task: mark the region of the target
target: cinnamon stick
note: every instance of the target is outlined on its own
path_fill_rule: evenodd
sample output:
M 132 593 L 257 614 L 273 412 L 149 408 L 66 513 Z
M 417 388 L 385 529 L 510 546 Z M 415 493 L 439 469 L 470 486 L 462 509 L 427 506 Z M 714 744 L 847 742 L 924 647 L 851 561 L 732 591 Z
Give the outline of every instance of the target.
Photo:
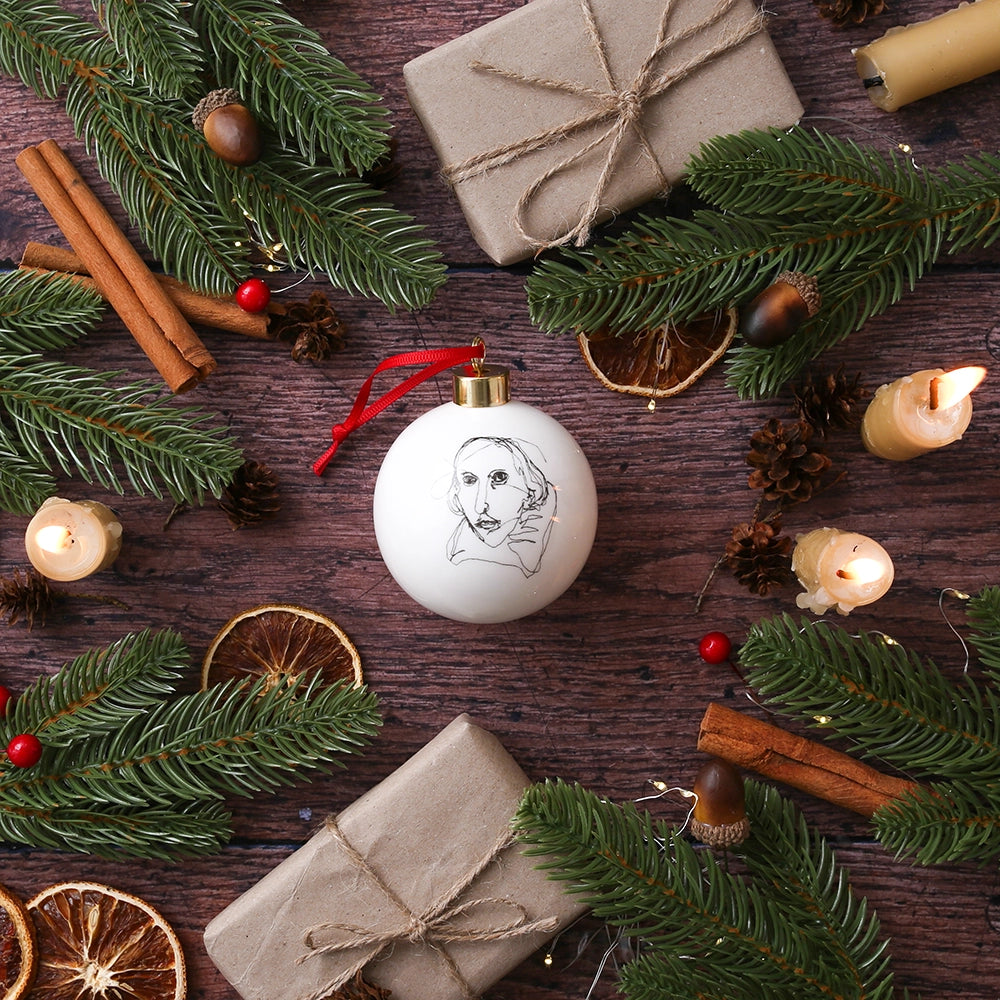
M 58 144 L 49 138 L 38 145 L 38 150 L 94 233 L 112 257 L 148 312 L 160 327 L 166 337 L 203 376 L 215 369 L 215 362 L 208 350 L 171 300 L 164 292 L 147 265 Z M 98 282 L 100 277 L 91 270 L 91 274 Z
M 698 737 L 698 749 L 781 782 L 864 816 L 871 817 L 877 809 L 901 797 L 917 786 L 912 782 L 885 774 L 836 749 L 792 734 L 780 728 L 712 702 L 704 713 Z
M 171 390 L 178 393 L 188 390 L 200 379 L 200 373 L 164 335 L 162 330 L 149 314 L 132 286 L 61 184 L 41 152 L 35 147 L 27 147 L 14 161 L 71 245 L 87 265 L 103 295 L 110 303 Z
M 214 329 L 236 333 L 256 339 L 275 339 L 268 327 L 268 315 L 264 313 L 250 313 L 238 306 L 234 300 L 199 293 L 187 285 L 167 275 L 153 274 L 157 281 L 187 320 Z M 85 264 L 78 255 L 67 249 L 31 241 L 26 244 L 20 263 L 21 267 L 38 271 L 47 271 L 81 276 L 82 282 L 96 288 Z

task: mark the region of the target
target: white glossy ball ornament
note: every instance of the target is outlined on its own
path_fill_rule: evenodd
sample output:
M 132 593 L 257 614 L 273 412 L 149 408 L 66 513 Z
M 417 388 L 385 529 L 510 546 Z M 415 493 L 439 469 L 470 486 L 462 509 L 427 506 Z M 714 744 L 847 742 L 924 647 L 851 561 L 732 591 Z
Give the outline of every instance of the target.
M 454 373 L 454 400 L 423 414 L 402 432 L 386 454 L 375 484 L 373 508 L 374 530 L 381 555 L 394 580 L 415 602 L 443 617 L 467 623 L 496 623 L 519 619 L 539 611 L 564 593 L 580 573 L 591 551 L 597 524 L 597 494 L 589 463 L 573 436 L 558 422 L 536 407 L 510 400 L 508 369 L 482 364 Z

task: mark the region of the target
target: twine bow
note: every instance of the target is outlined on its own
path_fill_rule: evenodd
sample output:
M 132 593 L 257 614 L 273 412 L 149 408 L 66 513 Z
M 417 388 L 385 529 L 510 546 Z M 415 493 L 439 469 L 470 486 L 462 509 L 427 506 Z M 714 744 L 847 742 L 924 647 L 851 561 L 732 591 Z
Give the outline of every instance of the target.
M 444 945 L 455 942 L 499 940 L 539 932 L 555 932 L 558 922 L 556 917 L 529 920 L 527 910 L 514 900 L 497 897 L 483 897 L 456 903 L 456 898 L 514 841 L 510 831 L 504 831 L 490 850 L 467 872 L 420 913 L 414 913 L 348 840 L 333 817 L 328 817 L 326 826 L 354 866 L 368 878 L 399 911 L 400 919 L 388 925 L 370 928 L 335 922 L 321 923 L 307 929 L 303 941 L 307 953 L 298 959 L 300 963 L 318 955 L 334 954 L 360 947 L 373 948 L 351 967 L 338 974 L 336 978 L 314 993 L 310 1000 L 318 1000 L 338 988 L 368 963 L 399 942 L 425 945 L 434 951 L 467 1000 L 474 1000 L 476 995 Z M 462 916 L 490 906 L 510 911 L 508 918 L 495 924 L 481 927 L 465 927 L 458 922 Z
M 656 70 L 657 61 L 674 46 L 724 19 L 738 0 L 721 0 L 705 18 L 672 34 L 666 33 L 677 0 L 666 0 L 653 47 L 630 82 L 620 86 L 612 72 L 604 39 L 596 22 L 590 0 L 578 0 L 586 28 L 609 90 L 603 91 L 578 83 L 528 75 L 478 60 L 470 63 L 470 68 L 490 73 L 511 81 L 592 98 L 594 107 L 572 119 L 513 143 L 502 145 L 442 168 L 445 178 L 453 184 L 468 180 L 591 127 L 609 123 L 607 128 L 584 146 L 543 172 L 522 194 L 515 207 L 514 224 L 520 236 L 538 249 L 549 249 L 574 240 L 577 247 L 587 244 L 627 135 L 633 133 L 642 152 L 653 168 L 660 190 L 665 193 L 670 186 L 640 121 L 646 104 L 721 55 L 732 50 L 762 30 L 764 26 L 764 14 L 757 8 L 748 21 L 725 31 L 721 38 L 686 60 L 661 73 Z M 524 219 L 529 205 L 543 186 L 597 148 L 607 145 L 606 153 L 599 177 L 579 221 L 563 234 L 550 240 L 537 239 L 527 231 Z

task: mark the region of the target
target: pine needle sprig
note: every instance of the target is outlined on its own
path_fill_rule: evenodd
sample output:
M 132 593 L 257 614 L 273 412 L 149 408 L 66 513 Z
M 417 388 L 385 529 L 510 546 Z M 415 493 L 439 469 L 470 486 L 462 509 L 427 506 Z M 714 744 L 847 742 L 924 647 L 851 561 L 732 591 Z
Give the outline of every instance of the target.
M 17 515 L 32 516 L 45 500 L 55 494 L 57 485 L 55 477 L 49 472 L 47 466 L 27 456 L 16 439 L 12 438 L 4 424 L 0 420 L 0 509 Z
M 285 10 L 266 0 L 202 0 L 193 7 L 193 22 L 205 48 L 211 54 L 215 78 L 236 90 L 251 106 L 263 109 L 283 145 L 298 148 L 309 164 L 316 164 L 320 155 L 325 156 L 335 171 L 343 175 L 350 172 L 364 173 L 388 152 L 389 114 L 380 97 L 364 80 L 325 48 L 320 37 Z
M 71 276 L 54 273 L 49 274 L 19 269 L 0 274 L 0 353 L 24 355 L 65 348 L 93 330 L 106 308 L 100 296 L 94 289 L 82 285 Z
M 204 61 L 199 47 L 197 34 L 190 23 L 182 14 L 183 6 L 174 0 L 142 0 L 141 4 L 133 0 L 93 0 L 94 7 L 110 40 L 127 65 L 129 76 L 155 82 L 156 91 L 164 101 L 177 99 L 197 85 L 204 68 Z
M 117 809 L 94 806 L 43 811 L 0 806 L 0 839 L 15 844 L 28 844 L 42 849 L 83 853 L 112 860 L 121 860 L 122 856 L 141 859 L 169 861 L 218 853 L 232 835 L 231 814 L 218 803 L 199 803 L 180 807 L 145 806 L 140 809 Z
M 182 670 L 191 667 L 186 648 L 176 632 L 130 634 L 104 650 L 92 650 L 65 664 L 53 679 L 39 681 L 18 699 L 3 726 L 12 733 L 19 726 L 37 732 L 44 748 L 41 762 L 25 770 L 0 760 L 0 837 L 33 845 L 114 856 L 174 858 L 216 850 L 230 837 L 229 816 L 220 806 L 225 797 L 273 789 L 343 765 L 342 757 L 369 745 L 381 722 L 375 696 L 366 688 L 343 683 L 325 686 L 319 671 L 270 690 L 264 677 L 251 685 L 245 677 L 189 694 L 173 694 Z
M 980 666 L 992 684 L 1000 687 L 1000 586 L 989 586 L 969 598 L 966 608 L 969 621 L 973 628 L 969 637 L 971 643 L 978 653 Z
M 167 630 L 156 633 L 146 630 L 125 637 L 104 648 L 87 651 L 65 665 L 54 675 L 40 677 L 9 704 L 7 714 L 0 722 L 0 739 L 5 744 L 16 733 L 33 732 L 49 747 L 66 747 L 88 736 L 117 732 L 136 717 L 158 705 L 166 695 L 173 693 L 190 661 L 187 647 L 177 633 Z
M 746 999 L 766 996 L 787 1000 L 838 995 L 888 999 L 892 994 L 892 976 L 886 972 L 885 943 L 879 940 L 878 922 L 854 896 L 822 839 L 810 833 L 773 789 L 747 782 L 747 810 L 753 832 L 747 841 L 732 850 L 748 864 L 749 876 L 740 878 L 723 869 L 710 851 L 696 851 L 680 832 L 627 804 L 618 806 L 576 785 L 556 781 L 529 787 L 514 818 L 514 831 L 549 874 L 592 905 L 595 914 L 639 940 L 640 956 L 621 971 L 622 990 L 632 1000 L 660 997 Z
M 73 64 L 63 56 L 62 50 L 67 44 L 72 46 L 95 36 L 94 28 L 83 19 L 65 10 L 61 5 L 45 0 L 0 0 L 0 70 L 21 80 L 40 97 L 54 99 L 73 73 Z
M 850 634 L 823 621 L 795 620 L 791 615 L 783 615 L 754 624 L 738 656 L 748 684 L 779 713 L 790 715 L 818 728 L 828 738 L 842 736 L 852 741 L 852 752 L 892 763 L 911 775 L 960 780 L 993 780 L 1000 771 L 1000 694 L 990 686 L 978 684 L 967 674 L 958 685 L 945 678 L 935 665 L 879 633 Z
M 547 333 L 591 333 L 603 327 L 622 334 L 748 302 L 782 270 L 798 270 L 818 277 L 824 306 L 793 338 L 773 351 L 739 344 L 729 351 L 727 379 L 742 398 L 773 395 L 810 361 L 898 301 L 934 265 L 941 253 L 986 246 L 998 237 L 996 221 L 1000 194 L 1000 157 L 979 156 L 934 172 L 920 169 L 896 150 L 886 155 L 811 129 L 748 131 L 711 140 L 687 165 L 688 184 L 713 207 L 695 211 L 689 220 L 646 216 L 618 238 L 541 263 L 526 281 L 531 319 Z
M 165 491 L 176 501 L 203 502 L 206 493 L 219 496 L 243 460 L 241 451 L 223 428 L 206 426 L 215 415 L 195 407 L 178 407 L 149 382 L 138 381 L 120 387 L 112 382 L 116 375 L 30 357 L 25 363 L 0 353 L 0 422 L 4 422 L 22 454 L 43 468 L 55 463 L 68 475 L 77 474 L 121 495 L 126 481 L 137 493 L 162 497 Z

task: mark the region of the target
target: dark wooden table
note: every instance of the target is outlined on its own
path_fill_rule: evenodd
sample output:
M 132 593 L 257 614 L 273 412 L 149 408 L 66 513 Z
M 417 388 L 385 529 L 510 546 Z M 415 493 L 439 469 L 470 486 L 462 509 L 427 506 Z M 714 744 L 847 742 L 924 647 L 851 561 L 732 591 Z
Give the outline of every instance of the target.
M 689 391 L 649 412 L 643 401 L 605 391 L 587 371 L 572 338 L 546 338 L 528 321 L 523 267 L 493 268 L 474 244 L 406 98 L 400 69 L 407 60 L 517 6 L 514 0 L 428 0 L 390 5 L 354 0 L 325 4 L 291 0 L 288 6 L 383 94 L 394 114 L 401 172 L 389 189 L 393 201 L 426 224 L 452 265 L 449 280 L 432 305 L 418 313 L 390 315 L 378 302 L 332 295 L 349 331 L 347 349 L 322 364 L 294 364 L 282 346 L 206 332 L 219 369 L 190 399 L 222 413 L 249 456 L 268 463 L 280 477 L 282 509 L 275 521 L 233 532 L 213 503 L 180 515 L 165 529 L 170 503 L 131 495 L 111 498 L 81 482 L 66 483 L 63 493 L 111 502 L 121 513 L 126 541 L 114 568 L 64 589 L 116 598 L 129 610 L 72 597 L 44 626 L 0 628 L 0 681 L 16 690 L 82 652 L 144 627 L 180 629 L 196 663 L 229 615 L 266 600 L 295 602 L 328 613 L 354 638 L 385 717 L 376 745 L 339 774 L 279 793 L 234 802 L 236 839 L 220 856 L 176 864 L 118 863 L 6 844 L 0 851 L 0 880 L 26 896 L 63 877 L 96 879 L 134 892 L 159 906 L 181 935 L 190 967 L 191 996 L 209 1000 L 236 996 L 205 955 L 201 937 L 206 921 L 309 837 L 324 813 L 342 808 L 390 772 L 463 711 L 495 732 L 532 778 L 559 776 L 623 801 L 647 794 L 649 778 L 688 784 L 700 758 L 694 746 L 700 718 L 710 700 L 757 713 L 733 673 L 701 662 L 696 645 L 704 631 L 722 628 L 738 643 L 755 620 L 794 608 L 794 586 L 760 599 L 720 573 L 698 615 L 694 600 L 733 526 L 754 507 L 744 462 L 749 435 L 770 416 L 786 416 L 790 398 L 741 403 L 716 368 Z M 323 480 L 310 469 L 364 378 L 382 357 L 405 349 L 463 344 L 476 334 L 486 339 L 492 359 L 513 366 L 515 397 L 545 409 L 576 435 L 592 463 L 603 512 L 593 552 L 577 583 L 546 610 L 514 624 L 463 626 L 423 611 L 397 588 L 380 559 L 371 524 L 372 489 L 384 451 L 408 422 L 448 397 L 447 379 L 425 385 L 349 440 Z M 847 478 L 785 519 L 791 534 L 831 523 L 876 536 L 894 556 L 897 580 L 887 597 L 854 613 L 847 623 L 899 636 L 957 677 L 965 655 L 948 622 L 962 612 L 937 600 L 942 587 L 972 592 L 1000 581 L 997 505 L 1000 386 L 993 376 L 976 392 L 974 422 L 962 442 L 913 462 L 888 464 L 869 456 L 854 435 L 839 435 L 830 449 Z M 869 897 L 890 937 L 898 982 L 928 997 L 994 1000 L 1000 993 L 1000 881 L 995 864 L 916 867 L 897 861 L 873 839 L 865 821 L 805 795 L 791 793 L 812 823 L 833 841 L 858 893 Z M 906 141 L 916 162 L 929 167 L 1000 146 L 1000 74 L 887 114 L 872 107 L 854 74 L 852 51 L 892 26 L 949 9 L 950 0 L 914 0 L 845 30 L 834 29 L 807 0 L 775 6 L 769 28 L 808 115 L 807 123 L 884 149 Z M 858 371 L 869 388 L 922 368 L 992 363 L 1000 344 L 1000 274 L 995 250 L 946 260 L 899 303 L 825 358 L 824 369 Z M 20 148 L 51 136 L 65 145 L 100 192 L 107 194 L 57 103 L 41 101 L 16 82 L 3 78 L 0 91 L 0 261 L 16 262 L 26 241 L 63 242 L 13 164 Z M 580 929 L 559 942 L 551 968 L 536 954 L 488 994 L 515 1000 L 585 995 L 604 947 L 600 935 L 576 958 Z M 151 374 L 111 313 L 96 335 L 72 353 L 78 363 Z M 5 515 L 0 523 L 0 573 L 25 568 L 24 518 Z M 615 976 L 608 970 L 593 996 L 615 996 Z M 663 815 L 681 822 L 685 807 L 664 802 Z

